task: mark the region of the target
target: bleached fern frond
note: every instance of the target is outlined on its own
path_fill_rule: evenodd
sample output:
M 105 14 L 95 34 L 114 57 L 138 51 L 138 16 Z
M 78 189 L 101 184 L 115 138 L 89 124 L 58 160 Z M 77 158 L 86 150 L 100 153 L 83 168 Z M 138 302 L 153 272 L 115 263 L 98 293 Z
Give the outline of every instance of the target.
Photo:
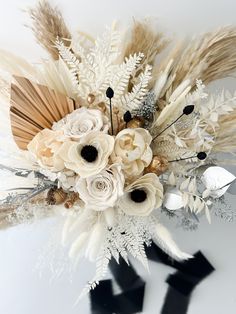
M 145 251 L 145 244 L 149 244 L 151 240 L 151 236 L 149 230 L 149 228 L 152 222 L 148 217 L 126 216 L 128 215 L 119 214 L 117 217 L 117 223 L 113 226 L 112 230 L 108 230 L 106 235 L 107 243 L 109 250 L 114 258 L 118 261 L 120 255 L 128 264 L 128 254 L 130 254 L 141 262 L 144 267 L 148 270 L 148 262 Z
M 117 66 L 117 68 L 114 68 L 114 74 L 111 79 L 110 84 L 110 85 L 113 89 L 115 92 L 115 97 L 113 97 L 117 100 L 118 99 L 127 91 L 130 78 L 133 73 L 137 67 L 140 63 L 144 55 L 141 53 L 136 54 L 136 52 L 134 55 L 130 55 L 127 59 L 126 57 L 125 60 L 121 65 Z
M 149 65 L 147 65 L 144 72 L 141 73 L 138 78 L 139 82 L 135 85 L 133 87 L 131 92 L 124 95 L 121 99 L 122 105 L 124 110 L 137 110 L 146 95 L 148 91 L 148 86 L 149 82 L 151 79 L 151 71 L 152 67 Z
M 94 59 L 96 64 L 98 64 L 101 62 L 103 63 L 104 61 L 109 64 L 113 63 L 119 55 L 120 54 L 119 50 L 120 38 L 120 33 L 117 31 L 113 29 L 107 28 L 103 35 L 102 36 L 97 38 L 95 42 L 95 46 L 91 53 L 94 55 Z
M 71 48 L 66 47 L 62 41 L 58 40 L 57 40 L 55 44 L 58 50 L 61 57 L 68 65 L 71 69 L 77 69 L 78 71 L 80 62 L 74 54 L 70 49 Z
M 62 41 L 58 40 L 57 40 L 55 44 L 59 52 L 59 54 L 62 59 L 67 65 L 73 77 L 73 84 L 79 84 L 78 78 L 79 72 L 79 68 L 80 62 L 74 54 L 70 49 L 71 48 L 66 47 Z
M 91 50 L 89 54 L 87 54 L 80 66 L 79 72 L 80 74 L 80 83 L 85 86 L 81 86 L 82 89 L 87 86 L 89 90 L 98 93 L 104 93 L 108 86 L 110 81 L 111 75 L 113 74 L 112 69 L 113 64 L 119 55 L 120 34 L 116 31 L 108 28 L 102 37 L 97 39 L 94 46 Z
M 97 258 L 96 265 L 96 273 L 93 279 L 87 283 L 87 284 L 82 291 L 80 295 L 75 304 L 76 304 L 85 296 L 92 290 L 94 290 L 99 283 L 106 275 L 108 270 L 108 266 L 112 256 L 108 248 L 106 247 L 105 246 L 101 253 L 101 255 Z
M 73 34 L 71 42 L 71 47 L 76 56 L 79 56 L 79 58 L 84 59 L 85 56 L 94 45 L 95 41 L 93 37 L 92 38 L 89 34 L 82 32 L 78 31 L 74 34 Z

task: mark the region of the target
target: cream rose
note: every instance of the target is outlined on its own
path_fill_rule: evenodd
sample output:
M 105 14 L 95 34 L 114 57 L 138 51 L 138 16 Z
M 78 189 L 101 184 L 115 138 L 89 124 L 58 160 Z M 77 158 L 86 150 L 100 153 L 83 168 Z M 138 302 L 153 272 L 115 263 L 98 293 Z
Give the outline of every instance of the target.
M 62 134 L 62 131 L 53 131 L 48 129 L 44 129 L 35 136 L 28 145 L 27 148 L 30 154 L 33 158 L 42 168 L 47 169 L 51 171 L 61 171 L 64 167 L 64 163 L 58 154 L 58 152 L 61 147 L 63 143 L 59 140 Z
M 93 132 L 88 134 L 81 138 L 80 142 L 65 142 L 61 147 L 58 153 L 60 157 L 64 160 L 66 168 L 72 170 L 80 176 L 80 177 L 85 178 L 95 175 L 101 171 L 107 166 L 109 157 L 113 151 L 114 143 L 114 138 L 110 135 L 99 132 Z
M 83 136 L 93 131 L 99 131 L 107 133 L 109 128 L 108 122 L 108 118 L 99 110 L 95 109 L 88 109 L 83 107 L 76 110 L 69 114 L 64 118 L 53 125 L 53 130 L 62 130 L 65 136 L 71 138 L 75 140 L 79 139 Z
M 114 206 L 116 203 L 118 198 L 123 195 L 124 185 L 124 176 L 121 170 L 121 166 L 117 165 L 113 165 L 97 174 L 88 178 L 80 178 L 77 182 L 75 189 L 79 194 L 81 199 L 83 200 L 87 208 L 92 209 L 96 211 L 103 211 Z
M 128 186 L 126 187 L 124 196 L 120 199 L 119 204 L 120 209 L 124 211 L 127 215 L 142 216 L 148 216 L 155 208 L 159 208 L 161 206 L 163 198 L 163 187 L 159 180 L 159 179 L 156 175 L 152 173 L 148 173 L 138 179 Z
M 151 144 L 152 138 L 148 131 L 142 128 L 138 128 L 136 129 L 125 129 L 118 133 L 115 139 L 114 152 L 112 158 L 114 162 L 122 162 L 123 166 L 126 176 L 130 177 L 134 177 L 139 175 L 143 172 L 144 168 L 148 166 L 152 159 L 152 151 L 149 145 Z

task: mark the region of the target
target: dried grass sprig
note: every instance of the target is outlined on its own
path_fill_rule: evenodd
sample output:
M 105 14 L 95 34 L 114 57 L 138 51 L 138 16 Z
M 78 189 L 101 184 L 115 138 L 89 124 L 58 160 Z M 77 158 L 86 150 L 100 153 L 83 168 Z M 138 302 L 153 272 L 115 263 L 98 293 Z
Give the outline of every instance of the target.
M 9 223 L 7 219 L 10 214 L 14 212 L 15 208 L 15 207 L 10 205 L 6 205 L 4 206 L 0 206 L 0 229 L 3 229 L 9 226 Z
M 11 203 L 0 204 L 0 230 L 4 229 L 24 223 L 28 221 L 32 222 L 34 218 L 40 219 L 48 217 L 54 212 L 48 205 L 45 211 L 45 200 L 46 196 L 45 192 L 43 192 L 29 200 L 26 204 L 16 204 L 18 203 L 10 204 Z
M 39 44 L 49 52 L 53 59 L 57 60 L 59 58 L 59 54 L 57 48 L 55 47 L 55 43 L 58 38 L 63 41 L 66 46 L 70 46 L 71 35 L 66 25 L 61 13 L 57 7 L 52 7 L 47 0 L 41 0 L 36 7 L 29 9 L 29 13 L 32 21 L 32 25 L 31 28 Z

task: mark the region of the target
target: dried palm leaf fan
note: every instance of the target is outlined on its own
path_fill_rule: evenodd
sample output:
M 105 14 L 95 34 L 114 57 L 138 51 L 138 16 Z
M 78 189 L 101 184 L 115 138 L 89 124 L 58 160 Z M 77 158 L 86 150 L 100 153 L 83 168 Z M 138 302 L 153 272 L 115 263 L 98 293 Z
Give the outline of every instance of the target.
M 28 144 L 36 134 L 45 128 L 51 128 L 53 123 L 60 120 L 66 115 L 75 109 L 75 105 L 73 100 L 45 86 L 31 82 L 31 81 L 23 77 L 14 76 L 16 83 L 12 83 L 11 88 L 11 100 L 10 115 L 12 131 L 15 141 L 19 148 L 25 150 Z

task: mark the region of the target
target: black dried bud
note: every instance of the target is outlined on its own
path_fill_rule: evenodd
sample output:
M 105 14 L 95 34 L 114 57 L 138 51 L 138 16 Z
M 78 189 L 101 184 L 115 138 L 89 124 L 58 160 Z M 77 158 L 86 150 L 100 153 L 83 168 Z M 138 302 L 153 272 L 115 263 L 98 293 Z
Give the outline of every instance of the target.
M 114 97 L 114 92 L 112 88 L 110 87 L 108 87 L 107 91 L 106 89 L 106 94 L 107 98 L 111 99 L 112 98 Z
M 97 148 L 91 145 L 86 145 L 82 148 L 81 152 L 81 156 L 88 162 L 93 162 L 97 159 L 98 153 L 98 152 Z
M 183 110 L 183 114 L 187 115 L 191 114 L 194 110 L 194 105 L 190 105 L 186 106 Z
M 131 121 L 132 120 L 132 116 L 130 112 L 131 111 L 126 111 L 123 117 L 124 121 L 127 123 Z
M 140 189 L 137 189 L 133 190 L 130 194 L 131 200 L 132 200 L 137 203 L 140 203 L 145 201 L 147 197 L 147 193 L 144 190 Z
M 207 156 L 208 155 L 204 152 L 200 152 L 197 154 L 197 158 L 200 160 L 205 160 Z

